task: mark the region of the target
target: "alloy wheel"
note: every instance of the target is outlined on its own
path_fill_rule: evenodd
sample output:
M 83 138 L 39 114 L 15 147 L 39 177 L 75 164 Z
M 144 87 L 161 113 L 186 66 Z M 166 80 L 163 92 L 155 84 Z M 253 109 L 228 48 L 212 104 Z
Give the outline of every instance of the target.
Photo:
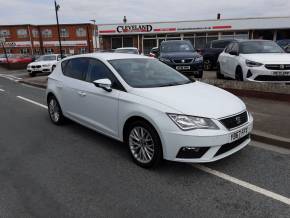
M 49 103 L 49 112 L 50 116 L 53 121 L 53 122 L 57 123 L 59 121 L 60 117 L 60 110 L 59 106 L 57 102 L 54 98 L 52 98 Z
M 129 144 L 130 150 L 134 158 L 139 162 L 144 164 L 149 163 L 152 161 L 154 155 L 155 149 L 154 141 L 151 135 L 145 128 L 138 126 L 132 129 L 129 135 Z

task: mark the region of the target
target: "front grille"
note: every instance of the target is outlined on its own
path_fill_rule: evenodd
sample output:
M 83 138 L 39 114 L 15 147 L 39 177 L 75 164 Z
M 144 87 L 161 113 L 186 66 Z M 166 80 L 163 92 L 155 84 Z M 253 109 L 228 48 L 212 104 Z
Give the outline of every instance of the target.
M 32 66 L 30 67 L 32 68 L 41 68 L 41 65 L 34 65 Z
M 239 126 L 240 126 L 248 121 L 248 116 L 246 111 L 242 113 L 234 116 L 222 119 L 220 121 L 226 128 L 230 129 L 235 128 Z
M 264 75 L 260 75 L 258 76 L 253 80 L 260 81 L 290 81 L 290 76 L 278 76 Z
M 290 70 L 290 64 L 267 64 L 266 63 L 265 68 L 272 70 Z
M 180 64 L 186 63 L 184 64 L 189 63 L 190 63 L 194 60 L 192 59 L 183 59 L 175 60 L 173 59 L 172 61 L 177 64 L 178 64 L 182 63 Z
M 250 138 L 250 135 L 249 134 L 233 142 L 222 145 L 219 149 L 215 155 L 216 156 L 220 155 L 229 151 L 240 145 L 248 139 Z

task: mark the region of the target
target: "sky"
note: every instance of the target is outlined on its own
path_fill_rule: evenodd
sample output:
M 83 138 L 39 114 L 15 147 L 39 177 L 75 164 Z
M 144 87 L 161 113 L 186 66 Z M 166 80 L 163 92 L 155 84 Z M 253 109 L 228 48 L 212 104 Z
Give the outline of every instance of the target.
M 214 19 L 217 13 L 221 13 L 221 18 L 237 18 L 254 17 L 277 16 L 290 16 L 290 0 L 57 0 L 60 7 L 59 15 L 60 23 L 86 23 L 93 19 L 99 24 L 118 23 L 122 23 L 123 17 L 126 15 L 128 23 L 168 21 Z M 0 0 L 0 25 L 17 24 L 46 24 L 55 23 L 54 0 Z

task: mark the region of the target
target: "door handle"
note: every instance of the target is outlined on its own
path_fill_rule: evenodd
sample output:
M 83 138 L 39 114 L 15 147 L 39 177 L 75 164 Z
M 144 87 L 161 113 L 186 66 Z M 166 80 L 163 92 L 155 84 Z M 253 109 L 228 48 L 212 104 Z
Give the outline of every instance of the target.
M 82 91 L 78 91 L 78 94 L 83 97 L 86 96 L 86 93 Z

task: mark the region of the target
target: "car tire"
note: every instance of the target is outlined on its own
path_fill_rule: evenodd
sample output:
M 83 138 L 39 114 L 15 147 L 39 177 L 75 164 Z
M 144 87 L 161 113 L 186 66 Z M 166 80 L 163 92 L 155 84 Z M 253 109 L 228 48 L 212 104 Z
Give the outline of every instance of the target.
M 244 81 L 242 68 L 239 66 L 236 68 L 235 77 L 235 79 L 238 81 Z
M 216 75 L 217 79 L 224 79 L 224 76 L 221 72 L 220 65 L 221 64 L 217 63 Z
M 48 99 L 48 110 L 49 116 L 52 122 L 56 125 L 60 125 L 64 123 L 65 122 L 65 118 L 62 112 L 60 105 L 55 96 L 50 96 Z
M 213 67 L 212 63 L 210 59 L 205 59 L 204 62 L 204 70 L 209 71 L 213 69 Z
M 199 71 L 198 74 L 195 75 L 195 78 L 202 78 L 203 76 L 203 71 Z
M 129 125 L 125 133 L 125 142 L 128 147 L 130 155 L 135 163 L 140 166 L 144 168 L 149 168 L 156 167 L 160 162 L 163 158 L 162 146 L 161 141 L 157 132 L 153 126 L 147 122 L 142 120 L 138 120 L 129 124 Z
M 53 65 L 51 70 L 51 74 L 53 72 L 56 66 L 54 65 Z
M 31 77 L 35 77 L 36 73 L 35 75 L 35 72 L 30 72 L 29 75 Z

